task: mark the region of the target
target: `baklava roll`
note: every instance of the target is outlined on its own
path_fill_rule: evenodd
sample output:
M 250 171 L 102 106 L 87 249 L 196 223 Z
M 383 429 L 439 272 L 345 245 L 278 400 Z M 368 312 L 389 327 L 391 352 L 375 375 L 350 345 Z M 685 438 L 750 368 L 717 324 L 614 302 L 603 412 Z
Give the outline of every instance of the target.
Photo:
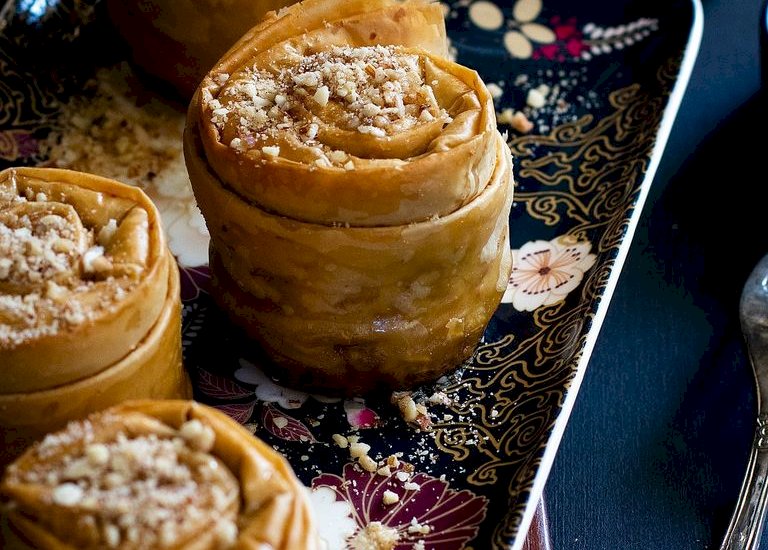
M 249 550 L 318 550 L 319 542 L 306 491 L 283 457 L 223 413 L 189 400 L 145 400 L 128 402 L 68 424 L 64 430 L 49 435 L 29 449 L 8 468 L 0 484 L 6 548 L 33 548 L 48 550 L 114 548 L 124 550 L 180 549 L 195 550 L 234 548 Z
M 513 189 L 510 152 L 497 129 L 492 98 L 477 73 L 446 59 L 445 29 L 439 4 L 416 1 L 308 0 L 272 14 L 243 37 L 203 80 L 190 106 L 185 134 L 185 158 L 195 194 L 211 233 L 214 292 L 218 300 L 294 381 L 346 393 L 364 392 L 382 386 L 401 387 L 433 379 L 470 356 L 505 289 L 511 267 L 507 224 Z
M 189 383 L 181 363 L 179 273 L 174 259 L 166 245 L 157 210 L 142 190 L 99 177 L 65 170 L 33 168 L 13 168 L 0 172 L 0 384 L 0 465 L 44 433 L 60 428 L 68 421 L 129 398 L 189 396 Z
M 108 0 L 107 5 L 112 23 L 130 47 L 133 61 L 149 73 L 171 84 L 184 98 L 190 98 L 202 79 L 215 63 L 241 36 L 261 19 L 268 11 L 282 8 L 296 0 Z

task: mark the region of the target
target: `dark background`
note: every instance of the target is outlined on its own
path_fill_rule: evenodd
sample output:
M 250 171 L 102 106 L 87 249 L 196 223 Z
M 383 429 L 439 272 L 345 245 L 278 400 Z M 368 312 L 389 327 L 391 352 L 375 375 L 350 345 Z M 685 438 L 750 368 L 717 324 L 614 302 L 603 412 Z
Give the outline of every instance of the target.
M 759 26 L 761 9 L 760 0 L 704 0 L 704 32 L 698 57 L 625 265 L 545 490 L 554 549 L 717 549 L 735 503 L 748 456 L 756 405 L 751 372 L 747 363 L 738 320 L 738 301 L 742 285 L 755 263 L 768 249 L 768 180 L 762 163 L 767 159 L 765 101 L 760 98 Z

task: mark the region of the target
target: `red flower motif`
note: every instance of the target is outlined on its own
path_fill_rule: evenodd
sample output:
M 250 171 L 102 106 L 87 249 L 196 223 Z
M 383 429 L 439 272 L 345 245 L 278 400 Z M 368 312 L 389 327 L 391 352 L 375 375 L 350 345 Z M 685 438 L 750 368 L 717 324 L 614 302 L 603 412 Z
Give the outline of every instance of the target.
M 556 56 L 560 49 L 558 45 L 553 43 L 554 44 L 549 44 L 540 46 L 532 56 L 536 59 L 543 57 L 550 60 L 555 59 Z
M 580 38 L 574 38 L 567 41 L 565 47 L 568 52 L 571 56 L 576 57 L 580 56 L 582 52 L 588 49 L 587 45 L 583 43 Z
M 566 23 L 562 23 L 559 17 L 552 17 L 551 22 L 552 26 L 558 41 L 566 40 L 577 35 L 580 39 L 581 34 L 577 26 L 575 18 L 570 18 Z
M 345 464 L 342 477 L 331 474 L 322 474 L 312 481 L 312 488 L 327 487 L 334 491 L 337 500 L 346 501 L 351 505 L 358 528 L 350 539 L 364 537 L 368 528 L 373 524 L 387 528 L 397 539 L 396 550 L 410 550 L 416 542 L 423 541 L 426 548 L 440 550 L 459 550 L 476 536 L 479 525 L 486 515 L 487 499 L 466 490 L 457 491 L 450 488 L 447 482 L 423 473 L 414 473 L 405 483 L 398 478 L 397 473 L 404 471 L 402 467 L 390 476 L 384 476 L 364 471 L 354 464 Z M 398 500 L 393 504 L 384 504 L 384 492 L 396 493 Z
M 552 43 L 541 45 L 536 49 L 532 55 L 532 59 L 542 59 L 564 61 L 566 56 L 575 57 L 580 57 L 581 53 L 589 48 L 583 41 L 583 33 L 578 29 L 576 18 L 570 18 L 564 22 L 558 15 L 551 18 L 550 23 L 556 37 L 556 41 Z

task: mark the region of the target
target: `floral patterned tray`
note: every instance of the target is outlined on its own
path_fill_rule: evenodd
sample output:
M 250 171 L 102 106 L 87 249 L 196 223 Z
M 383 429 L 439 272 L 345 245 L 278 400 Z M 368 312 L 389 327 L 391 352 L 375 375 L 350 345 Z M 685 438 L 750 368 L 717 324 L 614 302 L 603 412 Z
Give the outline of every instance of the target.
M 515 158 L 516 196 L 510 220 L 515 268 L 502 302 L 472 360 L 433 386 L 416 389 L 411 397 L 429 408 L 420 425 L 406 425 L 387 394 L 342 401 L 281 386 L 267 375 L 251 346 L 217 309 L 207 293 L 206 232 L 188 187 L 171 178 L 163 180 L 147 169 L 137 180 L 158 204 L 183 275 L 183 336 L 185 363 L 195 383 L 196 398 L 229 414 L 287 456 L 302 481 L 311 488 L 322 532 L 331 549 L 355 545 L 381 528 L 390 534 L 396 549 L 520 548 L 540 496 L 621 267 L 637 220 L 689 75 L 701 35 L 701 10 L 697 0 L 588 2 L 556 0 L 458 0 L 444 3 L 447 27 L 459 62 L 477 69 L 495 94 L 501 130 L 509 130 L 509 145 Z M 134 83 L 125 52 L 112 35 L 99 2 L 10 2 L 0 9 L 0 168 L 24 164 L 68 164 L 61 133 L 79 119 L 63 113 L 81 96 L 105 91 L 87 92 L 96 67 L 119 67 L 110 74 Z M 387 475 L 365 472 L 336 441 L 333 434 L 358 435 L 375 460 L 398 454 L 400 463 Z M 506 126 L 518 110 L 533 124 L 528 134 Z M 128 147 L 145 146 L 152 136 L 130 131 Z M 156 109 L 146 92 L 127 110 Z M 183 106 L 164 106 L 170 117 L 181 121 Z M 169 164 L 182 162 L 173 137 Z M 397 503 L 383 504 L 385 490 L 397 494 Z M 107 99 L 120 95 L 107 85 Z

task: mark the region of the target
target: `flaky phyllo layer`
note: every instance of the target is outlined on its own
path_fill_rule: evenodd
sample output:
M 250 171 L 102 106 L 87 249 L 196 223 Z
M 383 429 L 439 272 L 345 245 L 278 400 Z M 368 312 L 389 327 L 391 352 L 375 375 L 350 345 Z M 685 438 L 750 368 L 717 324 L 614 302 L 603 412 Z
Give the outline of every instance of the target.
M 157 320 L 166 296 L 169 258 L 155 208 L 140 191 L 103 178 L 62 170 L 19 168 L 0 173 L 0 351 L 3 355 L 4 393 L 44 388 L 82 378 L 124 357 L 147 333 Z
M 193 188 L 212 236 L 212 284 L 218 300 L 296 381 L 349 392 L 370 390 L 380 383 L 401 386 L 431 379 L 470 356 L 502 293 L 509 274 L 508 217 L 512 196 L 511 155 L 496 127 L 492 97 L 476 72 L 447 59 L 444 19 L 439 4 L 419 1 L 308 0 L 270 15 L 235 44 L 203 80 L 189 108 L 185 137 L 185 157 Z
M 0 185 L 0 291 L 0 342 L 7 346 L 20 345 L 26 340 L 72 328 L 97 317 L 100 312 L 108 310 L 136 285 L 147 268 L 149 257 L 148 212 L 125 198 L 109 200 L 109 212 L 102 210 L 105 197 L 99 192 L 67 185 L 22 178 L 12 171 Z
M 492 98 L 476 73 L 445 58 L 446 43 L 440 7 L 432 3 L 357 2 L 328 4 L 308 1 L 281 11 L 264 21 L 232 48 L 203 81 L 190 113 L 199 129 L 208 162 L 232 190 L 273 212 L 303 221 L 371 226 L 410 223 L 448 214 L 475 199 L 489 183 L 496 160 L 496 129 Z
M 318 541 L 305 492 L 282 457 L 223 414 L 189 401 L 134 401 L 70 423 L 64 430 L 48 435 L 10 466 L 0 484 L 3 513 L 13 529 L 15 540 L 43 549 L 81 549 L 114 548 L 122 550 L 173 549 L 217 550 L 229 548 L 291 550 L 316 550 Z

